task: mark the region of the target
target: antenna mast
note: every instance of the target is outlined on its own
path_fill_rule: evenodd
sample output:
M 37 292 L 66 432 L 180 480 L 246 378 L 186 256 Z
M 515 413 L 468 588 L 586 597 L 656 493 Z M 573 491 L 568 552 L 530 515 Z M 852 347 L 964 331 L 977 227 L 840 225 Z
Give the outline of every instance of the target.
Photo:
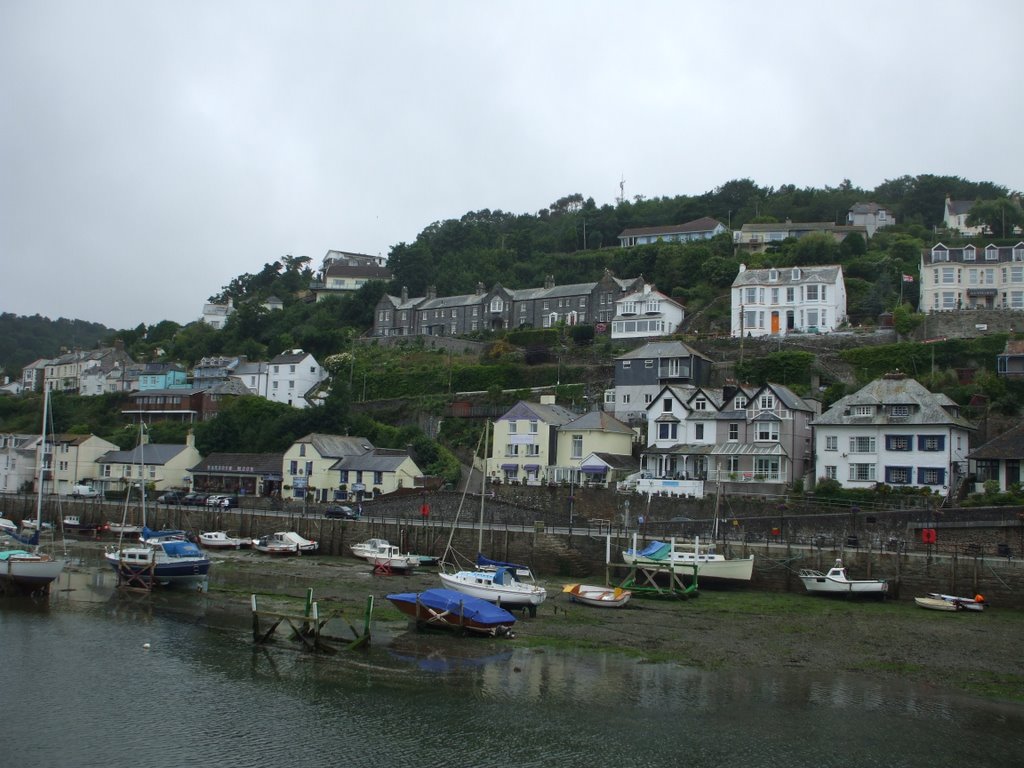
M 619 185 L 620 193 L 616 203 L 621 204 L 625 201 L 624 188 L 625 181 L 624 176 L 620 175 L 620 180 Z

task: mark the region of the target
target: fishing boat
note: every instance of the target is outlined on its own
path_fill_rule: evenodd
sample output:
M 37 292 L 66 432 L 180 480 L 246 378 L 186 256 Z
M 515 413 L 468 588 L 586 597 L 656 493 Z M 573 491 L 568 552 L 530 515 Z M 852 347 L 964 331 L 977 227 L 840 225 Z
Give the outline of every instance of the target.
M 370 557 L 369 561 L 374 567 L 374 573 L 410 573 L 419 565 L 419 558 L 402 554 L 398 546 L 390 545 L 386 551 Z
M 724 581 L 749 582 L 752 577 L 754 558 L 753 554 L 743 558 L 728 558 L 724 555 L 717 553 L 710 547 L 702 549 L 699 537 L 695 537 L 692 548 L 678 546 L 674 538 L 668 542 L 652 541 L 642 549 L 633 548 L 623 551 L 622 558 L 627 565 L 644 565 L 664 567 L 683 567 L 692 570 L 695 565 L 702 584 L 711 579 Z
M 4 534 L 25 547 L 0 550 L 0 590 L 16 592 L 48 592 L 52 582 L 60 576 L 64 568 L 65 562 L 42 552 L 39 545 L 39 539 L 42 517 L 43 489 L 47 475 L 51 470 L 48 466 L 48 444 L 46 439 L 49 410 L 49 389 L 44 393 L 41 438 L 37 462 L 36 483 L 37 491 L 35 529 L 30 539 L 20 536 L 12 522 L 13 532 L 5 527 Z
M 131 523 L 117 523 L 110 520 L 105 527 L 113 534 L 120 536 L 127 534 L 129 535 L 140 534 L 143 532 L 143 526 Z
M 418 629 L 434 628 L 494 636 L 513 636 L 510 629 L 517 619 L 506 610 L 487 601 L 452 590 L 435 588 L 416 593 L 388 594 L 387 598 L 396 608 L 413 619 Z
M 253 548 L 266 554 L 275 555 L 299 555 L 305 552 L 312 552 L 318 550 L 318 545 L 316 541 L 306 539 L 296 532 L 291 531 L 277 532 L 260 537 L 253 542 Z
M 860 580 L 850 579 L 841 559 L 837 559 L 831 569 L 825 574 L 813 569 L 800 569 L 799 577 L 810 594 L 836 594 L 875 595 L 884 596 L 888 590 L 888 582 L 883 579 L 866 579 Z
M 944 600 L 939 597 L 927 597 L 914 597 L 915 604 L 919 607 L 927 609 L 948 612 L 955 612 L 963 610 L 962 606 L 954 602 Z
M 571 601 L 597 607 L 618 608 L 626 606 L 631 598 L 631 592 L 618 587 L 605 587 L 586 585 L 578 584 L 568 584 L 563 587 L 563 593 L 568 594 Z
M 939 593 L 928 593 L 927 598 L 940 599 L 946 602 L 954 604 L 965 610 L 969 610 L 979 612 L 985 609 L 986 603 L 983 595 L 978 594 L 973 597 L 963 597 Z
M 253 540 L 249 538 L 242 538 L 230 536 L 226 531 L 210 531 L 206 532 L 201 532 L 199 536 L 199 543 L 203 548 L 214 549 L 233 549 L 248 548 L 253 545 Z
M 107 529 L 104 524 L 91 523 L 82 521 L 80 515 L 65 515 L 62 519 L 62 525 L 65 531 L 76 531 L 82 533 L 91 533 L 96 534 Z
M 142 530 L 136 543 L 126 544 L 124 533 L 120 536 L 117 546 L 109 549 L 105 554 L 105 560 L 117 574 L 120 586 L 150 589 L 158 586 L 174 586 L 203 587 L 206 583 L 211 562 L 195 543 L 186 540 L 185 531 L 152 531 L 146 524 L 146 497 L 143 489 L 141 495 Z M 145 442 L 145 425 L 140 424 L 139 441 L 139 454 L 141 465 Z M 125 500 L 125 509 L 122 526 L 127 527 L 127 512 L 132 486 L 128 487 Z

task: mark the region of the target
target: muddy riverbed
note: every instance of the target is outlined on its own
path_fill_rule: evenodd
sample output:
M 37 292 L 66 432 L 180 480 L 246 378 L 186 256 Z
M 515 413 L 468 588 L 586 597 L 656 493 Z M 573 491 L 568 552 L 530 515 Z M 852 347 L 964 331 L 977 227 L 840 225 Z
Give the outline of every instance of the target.
M 510 642 L 538 649 L 569 648 L 619 653 L 644 661 L 669 661 L 702 669 L 723 670 L 795 669 L 816 672 L 847 672 L 879 678 L 897 678 L 999 699 L 1024 701 L 1024 656 L 1020 652 L 1024 612 L 992 605 L 984 613 L 927 611 L 916 607 L 911 600 L 848 600 L 798 594 L 767 593 L 749 589 L 705 590 L 687 600 L 634 598 L 626 609 L 600 609 L 572 603 L 560 590 L 565 582 L 547 578 L 548 598 L 534 618 L 524 614 L 517 620 L 515 639 L 481 642 Z M 407 630 L 407 620 L 385 599 L 388 593 L 416 591 L 441 586 L 435 569 L 426 568 L 409 575 L 375 575 L 370 565 L 350 557 L 301 556 L 276 559 L 245 550 L 212 554 L 215 562 L 206 599 L 212 608 L 247 617 L 251 593 L 270 603 L 298 605 L 310 587 L 323 612 L 342 612 L 351 623 L 361 625 L 367 595 L 374 595 L 374 642 L 383 642 Z

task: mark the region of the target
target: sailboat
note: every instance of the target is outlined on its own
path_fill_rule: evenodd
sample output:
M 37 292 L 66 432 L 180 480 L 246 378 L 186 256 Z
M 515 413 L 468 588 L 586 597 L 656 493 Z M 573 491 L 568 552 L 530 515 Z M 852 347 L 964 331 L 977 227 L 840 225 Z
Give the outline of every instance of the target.
M 530 573 L 528 567 L 488 560 L 478 553 L 476 568 L 454 569 L 450 558 L 454 557 L 452 541 L 462 506 L 460 502 L 441 564 L 442 569 L 438 574 L 445 588 L 506 607 L 516 606 L 528 609 L 531 615 L 535 615 L 536 609 L 546 598 L 546 589 L 532 581 L 532 573 L 527 579 L 523 576 Z M 481 485 L 481 504 L 478 549 L 482 549 L 484 500 L 486 495 L 486 467 L 488 423 L 485 427 L 483 438 L 483 454 L 484 460 Z
M 26 545 L 28 549 L 9 549 L 0 551 L 0 587 L 5 591 L 33 592 L 38 591 L 48 592 L 51 583 L 60 576 L 64 568 L 65 562 L 40 551 L 39 538 L 42 527 L 42 505 L 44 481 L 49 470 L 47 466 L 47 421 L 49 414 L 49 390 L 44 393 L 43 419 L 36 477 L 37 494 L 35 528 L 31 538 L 23 538 L 14 532 L 6 534 L 19 543 Z
M 142 493 L 142 524 L 144 535 L 149 532 L 150 536 L 137 543 L 125 546 L 122 537 L 116 549 L 112 549 L 105 553 L 105 559 L 118 575 L 120 583 L 128 586 L 150 589 L 157 585 L 165 586 L 180 585 L 202 588 L 206 582 L 211 562 L 204 552 L 194 543 L 181 538 L 155 535 L 146 527 L 146 494 L 143 486 Z M 140 464 L 144 464 L 145 426 L 140 423 L 139 448 Z M 130 484 L 126 496 L 125 513 L 126 518 L 131 488 Z

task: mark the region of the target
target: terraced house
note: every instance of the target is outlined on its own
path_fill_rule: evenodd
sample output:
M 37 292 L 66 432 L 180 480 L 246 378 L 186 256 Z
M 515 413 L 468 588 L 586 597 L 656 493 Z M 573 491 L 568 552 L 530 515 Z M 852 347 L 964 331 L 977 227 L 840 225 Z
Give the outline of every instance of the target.
M 926 312 L 953 311 L 963 309 L 1024 309 L 1024 241 L 1011 246 L 998 246 L 991 243 L 980 248 L 972 244 L 954 247 L 940 243 L 922 251 L 920 270 L 920 288 L 919 311 Z
M 439 297 L 433 287 L 429 288 L 424 297 L 410 298 L 404 288 L 400 296 L 384 295 L 375 308 L 373 336 L 443 335 L 453 336 L 481 331 L 527 328 L 547 328 L 564 325 L 611 323 L 616 313 L 616 301 L 630 293 L 640 291 L 644 284 L 642 278 L 619 279 L 607 271 L 599 281 L 558 286 L 550 276 L 541 288 L 509 289 L 497 284 L 489 290 L 480 282 L 473 294 Z

